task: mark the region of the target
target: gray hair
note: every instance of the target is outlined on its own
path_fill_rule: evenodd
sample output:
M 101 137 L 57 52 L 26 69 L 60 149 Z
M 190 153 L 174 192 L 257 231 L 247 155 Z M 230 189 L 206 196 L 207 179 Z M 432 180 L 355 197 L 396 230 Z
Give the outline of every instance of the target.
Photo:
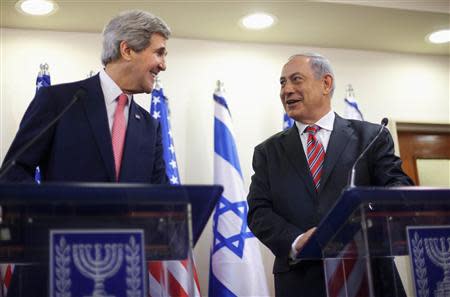
M 335 86 L 335 82 L 334 75 L 330 62 L 326 58 L 319 54 L 315 53 L 304 53 L 300 54 L 297 54 L 292 56 L 287 60 L 290 61 L 295 58 L 300 57 L 306 57 L 310 59 L 309 62 L 310 66 L 313 71 L 314 75 L 316 79 L 320 79 L 325 75 L 329 75 L 333 78 L 331 91 L 330 93 L 330 97 L 332 97 L 334 92 Z
M 126 41 L 133 50 L 137 52 L 144 50 L 150 45 L 150 39 L 153 33 L 157 33 L 168 39 L 171 33 L 170 29 L 164 21 L 157 17 L 147 12 L 139 10 L 129 10 L 121 13 L 112 19 L 105 27 L 103 31 L 103 47 L 101 57 L 102 62 L 105 67 L 110 62 L 117 60 L 120 56 L 120 45 L 121 41 Z

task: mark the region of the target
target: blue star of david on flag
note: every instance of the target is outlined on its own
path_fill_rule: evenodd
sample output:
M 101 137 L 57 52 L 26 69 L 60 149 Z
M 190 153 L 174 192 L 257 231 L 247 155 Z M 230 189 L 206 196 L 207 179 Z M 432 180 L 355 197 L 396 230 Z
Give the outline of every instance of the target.
M 162 137 L 163 151 L 163 156 L 166 166 L 166 173 L 169 180 L 171 184 L 180 184 L 180 181 L 173 140 L 169 118 L 168 100 L 164 94 L 163 90 L 159 81 L 157 80 L 155 87 L 151 94 L 151 99 L 150 114 L 154 119 L 159 121 L 160 123 Z
M 209 296 L 221 297 L 238 296 L 269 296 L 258 241 L 248 228 L 247 221 L 248 208 L 242 173 L 237 152 L 230 111 L 221 90 L 220 89 L 214 93 L 215 116 L 214 121 L 214 183 L 223 185 L 224 191 L 216 207 L 213 219 L 213 241 L 211 251 L 209 286 Z
M 216 208 L 213 220 L 216 227 L 219 223 L 220 216 L 225 215 L 229 211 L 230 211 L 237 215 L 241 220 L 241 225 L 237 234 L 227 237 L 220 233 L 217 228 L 213 229 L 214 234 L 213 253 L 214 253 L 221 248 L 227 248 L 239 257 L 242 258 L 245 244 L 245 239 L 250 238 L 255 236 L 248 230 L 246 219 L 248 210 L 248 206 L 246 201 L 231 202 L 222 196 Z

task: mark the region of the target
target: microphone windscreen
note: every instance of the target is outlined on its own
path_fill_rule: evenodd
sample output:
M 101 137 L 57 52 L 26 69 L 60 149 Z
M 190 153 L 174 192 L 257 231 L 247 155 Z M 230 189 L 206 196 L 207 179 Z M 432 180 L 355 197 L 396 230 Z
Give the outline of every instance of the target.
M 86 91 L 82 88 L 81 88 L 74 94 L 73 98 L 77 98 L 79 99 L 85 96 L 86 95 Z
M 383 118 L 381 122 L 382 125 L 385 126 L 388 124 L 388 118 Z

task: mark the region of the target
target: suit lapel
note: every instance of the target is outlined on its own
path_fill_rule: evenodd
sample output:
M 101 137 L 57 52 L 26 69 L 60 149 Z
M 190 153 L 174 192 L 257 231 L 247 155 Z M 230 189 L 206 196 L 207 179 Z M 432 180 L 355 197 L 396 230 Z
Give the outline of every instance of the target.
M 321 185 L 319 191 L 324 187 L 329 177 L 341 155 L 350 141 L 351 135 L 353 134 L 353 130 L 350 127 L 350 122 L 342 118 L 336 114 L 333 130 L 330 137 L 323 166 L 321 181 Z
M 296 125 L 295 125 L 285 132 L 284 136 L 281 141 L 282 146 L 284 149 L 288 158 L 300 177 L 303 180 L 306 187 L 312 196 L 314 196 L 317 194 L 315 189 L 311 175 L 309 169 L 306 158 L 300 138 Z
M 99 150 L 109 177 L 110 181 L 115 181 L 115 169 L 113 156 L 111 135 L 110 133 L 107 115 L 106 108 L 98 74 L 97 75 L 87 80 L 86 81 L 87 96 L 83 99 L 83 103 L 87 117 L 95 138 L 97 146 Z

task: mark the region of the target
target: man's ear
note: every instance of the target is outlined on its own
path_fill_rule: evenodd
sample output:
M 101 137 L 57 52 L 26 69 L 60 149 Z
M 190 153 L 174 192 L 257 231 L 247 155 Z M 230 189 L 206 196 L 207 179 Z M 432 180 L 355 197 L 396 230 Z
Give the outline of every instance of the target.
M 119 49 L 121 54 L 121 56 L 124 60 L 129 61 L 131 60 L 131 55 L 132 49 L 131 49 L 126 41 L 121 41 L 119 45 Z
M 324 95 L 326 95 L 330 94 L 332 89 L 333 83 L 333 77 L 329 74 L 325 74 L 323 78 Z

